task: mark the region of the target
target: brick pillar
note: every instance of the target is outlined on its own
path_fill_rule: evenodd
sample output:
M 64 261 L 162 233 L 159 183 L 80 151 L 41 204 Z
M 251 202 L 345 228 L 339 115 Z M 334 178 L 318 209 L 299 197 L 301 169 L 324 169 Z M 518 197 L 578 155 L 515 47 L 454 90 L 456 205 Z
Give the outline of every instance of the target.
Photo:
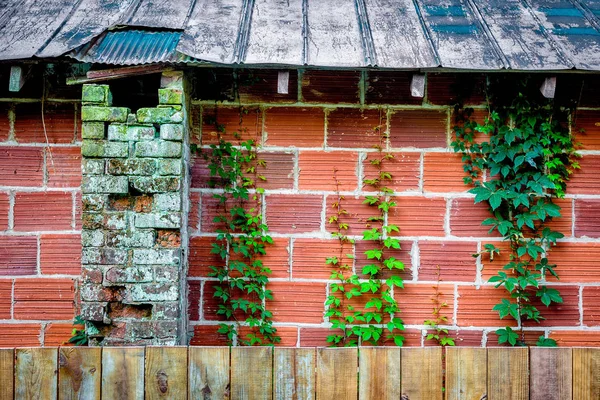
M 97 343 L 103 338 L 102 345 L 139 344 L 177 344 L 183 334 L 179 322 L 182 317 L 181 303 L 183 296 L 180 283 L 183 278 L 181 268 L 182 207 L 184 118 L 182 76 L 180 72 L 163 74 L 163 88 L 159 89 L 159 105 L 155 108 L 144 108 L 131 115 L 129 108 L 113 107 L 109 85 L 84 85 L 82 96 L 82 157 L 83 168 L 82 195 L 83 208 L 82 257 L 83 270 L 80 290 L 82 319 L 90 322 L 87 333 L 94 333 L 94 327 L 99 329 Z

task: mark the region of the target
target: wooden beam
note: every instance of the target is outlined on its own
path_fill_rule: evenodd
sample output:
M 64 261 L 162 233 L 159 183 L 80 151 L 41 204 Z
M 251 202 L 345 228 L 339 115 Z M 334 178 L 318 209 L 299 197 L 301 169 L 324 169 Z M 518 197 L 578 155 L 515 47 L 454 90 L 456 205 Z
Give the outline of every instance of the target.
M 88 71 L 85 77 L 81 76 L 67 79 L 67 85 L 72 85 L 98 82 L 129 77 L 149 74 L 160 73 L 173 70 L 173 68 L 163 65 L 149 64 L 151 65 L 146 65 L 114 68 L 101 70 Z

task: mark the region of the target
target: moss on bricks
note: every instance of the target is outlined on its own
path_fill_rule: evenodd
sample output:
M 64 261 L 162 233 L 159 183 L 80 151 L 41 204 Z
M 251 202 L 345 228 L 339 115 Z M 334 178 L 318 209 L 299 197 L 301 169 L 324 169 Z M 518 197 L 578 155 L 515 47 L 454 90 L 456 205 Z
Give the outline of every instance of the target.
M 157 123 L 161 124 L 168 123 L 179 123 L 183 121 L 183 115 L 182 111 L 174 107 L 166 106 L 168 107 L 148 108 L 142 108 L 137 111 L 137 116 L 138 122 L 143 123 Z
M 105 139 L 105 122 L 83 122 L 82 125 L 82 139 Z
M 82 178 L 82 193 L 128 193 L 128 181 L 127 177 L 115 176 L 87 176 Z
M 170 88 L 159 89 L 159 104 L 172 105 L 178 105 L 182 104 L 183 99 L 183 95 L 182 90 Z
M 81 150 L 81 154 L 85 157 L 94 158 L 111 157 L 118 158 L 127 157 L 129 152 L 128 143 L 98 141 L 84 140 L 82 144 Z
M 82 121 L 92 121 L 115 122 L 127 122 L 127 117 L 130 111 L 128 108 L 118 107 L 111 107 L 89 106 L 82 106 Z
M 87 103 L 98 104 L 106 106 L 110 106 L 112 103 L 112 95 L 110 89 L 108 85 L 84 84 L 82 90 L 82 101 L 85 105 Z

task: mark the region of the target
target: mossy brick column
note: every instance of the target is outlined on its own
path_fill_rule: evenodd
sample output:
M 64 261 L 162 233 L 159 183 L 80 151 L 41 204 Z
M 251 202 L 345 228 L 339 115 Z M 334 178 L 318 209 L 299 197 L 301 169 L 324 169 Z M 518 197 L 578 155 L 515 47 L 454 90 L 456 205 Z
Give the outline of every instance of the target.
M 183 162 L 184 121 L 182 75 L 178 72 L 164 75 L 162 81 L 167 87 L 159 89 L 159 105 L 155 108 L 143 108 L 132 114 L 128 108 L 112 107 L 109 85 L 84 85 L 82 96 L 83 229 L 82 234 L 82 281 L 80 287 L 81 313 L 84 320 L 88 321 L 88 332 L 97 336 L 95 341 L 107 345 L 130 344 L 177 344 L 180 337 L 181 302 L 182 257 L 181 253 Z

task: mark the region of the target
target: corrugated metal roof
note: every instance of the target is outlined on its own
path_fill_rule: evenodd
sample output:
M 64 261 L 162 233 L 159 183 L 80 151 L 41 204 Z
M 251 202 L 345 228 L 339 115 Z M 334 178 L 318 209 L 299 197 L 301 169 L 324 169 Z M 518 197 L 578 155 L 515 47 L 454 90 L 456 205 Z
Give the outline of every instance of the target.
M 466 70 L 567 70 L 572 69 L 600 71 L 600 0 L 194 0 L 22 0 L 10 2 L 0 13 L 0 58 L 5 60 L 63 56 L 72 51 L 72 56 L 83 61 L 116 64 L 133 64 L 157 62 L 206 62 L 225 65 L 240 64 L 255 66 L 311 66 L 341 68 L 377 67 L 395 69 L 426 69 L 439 67 Z M 130 30 L 113 30 L 118 26 Z

